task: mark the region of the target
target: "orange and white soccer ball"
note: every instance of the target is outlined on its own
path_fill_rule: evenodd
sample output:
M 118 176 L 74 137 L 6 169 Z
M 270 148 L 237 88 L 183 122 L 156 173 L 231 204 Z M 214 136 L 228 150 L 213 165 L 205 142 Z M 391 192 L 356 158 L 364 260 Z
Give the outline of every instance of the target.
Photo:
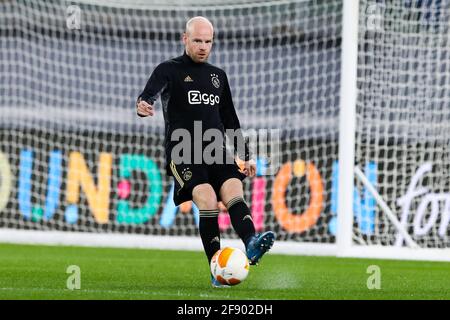
M 239 249 L 230 247 L 226 247 L 222 249 L 217 251 L 212 258 L 210 266 L 213 277 L 222 284 L 227 285 L 236 285 L 240 283 L 245 280 L 248 275 L 249 271 L 249 262 L 246 255 Z

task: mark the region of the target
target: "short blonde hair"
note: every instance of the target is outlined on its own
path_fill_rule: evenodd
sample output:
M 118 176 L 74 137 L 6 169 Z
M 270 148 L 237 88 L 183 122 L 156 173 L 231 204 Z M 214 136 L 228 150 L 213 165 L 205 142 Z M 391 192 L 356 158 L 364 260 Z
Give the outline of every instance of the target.
M 197 16 L 192 18 L 187 21 L 185 29 L 185 33 L 188 34 L 191 29 L 193 24 L 197 22 L 203 22 L 209 25 L 214 33 L 214 28 L 211 22 L 206 18 L 202 16 Z

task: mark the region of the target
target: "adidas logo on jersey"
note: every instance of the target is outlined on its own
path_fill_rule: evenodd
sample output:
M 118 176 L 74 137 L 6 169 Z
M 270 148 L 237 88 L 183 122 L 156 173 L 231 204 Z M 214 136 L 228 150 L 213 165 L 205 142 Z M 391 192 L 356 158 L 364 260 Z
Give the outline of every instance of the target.
M 189 75 L 185 77 L 184 82 L 193 82 L 193 80 Z

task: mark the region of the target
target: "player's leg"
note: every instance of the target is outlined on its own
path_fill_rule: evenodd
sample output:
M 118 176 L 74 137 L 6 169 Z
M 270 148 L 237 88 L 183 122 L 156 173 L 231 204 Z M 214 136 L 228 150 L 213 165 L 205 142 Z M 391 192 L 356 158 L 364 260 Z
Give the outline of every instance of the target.
M 175 204 L 179 205 L 183 202 L 191 200 L 196 204 L 200 211 L 199 231 L 208 261 L 209 262 L 216 251 L 220 249 L 220 236 L 218 224 L 218 207 L 216 194 L 210 184 L 208 184 L 208 178 L 207 167 L 200 165 L 188 165 L 182 164 L 176 165 L 171 161 L 170 169 L 175 181 L 174 200 Z
M 199 209 L 199 232 L 208 261 L 208 265 L 210 265 L 213 256 L 220 248 L 220 232 L 218 222 L 218 213 L 219 213 L 217 200 L 215 192 L 211 185 L 207 183 L 203 183 L 194 187 L 192 193 L 192 197 L 194 202 Z M 229 286 L 223 285 L 219 282 L 211 275 L 211 282 L 213 287 L 221 288 Z
M 237 178 L 230 178 L 223 183 L 220 189 L 220 198 L 226 207 L 230 217 L 233 228 L 244 243 L 247 246 L 249 239 L 256 234 L 250 210 L 245 202 L 243 195 L 243 186 L 241 181 Z
M 241 180 L 237 178 L 228 178 L 222 185 L 220 189 L 220 197 L 227 207 L 233 227 L 245 244 L 247 257 L 249 258 L 250 264 L 255 265 L 259 262 L 262 257 L 272 246 L 275 239 L 275 235 L 272 231 L 268 231 L 259 234 L 255 234 L 255 230 L 250 211 L 243 198 L 243 188 Z
M 213 256 L 220 248 L 220 232 L 218 222 L 218 215 L 219 213 L 217 199 L 214 189 L 209 183 L 203 183 L 194 187 L 192 193 L 192 198 L 194 202 L 199 209 L 199 232 L 208 261 L 209 264 Z

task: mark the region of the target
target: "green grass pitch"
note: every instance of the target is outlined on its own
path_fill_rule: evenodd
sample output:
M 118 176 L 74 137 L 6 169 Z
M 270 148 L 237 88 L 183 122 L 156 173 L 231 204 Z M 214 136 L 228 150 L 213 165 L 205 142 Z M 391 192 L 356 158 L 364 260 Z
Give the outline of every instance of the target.
M 249 275 L 245 282 L 234 287 L 221 289 L 211 288 L 207 262 L 202 252 L 131 249 L 20 245 L 0 244 L 0 299 L 142 299 L 191 300 L 219 299 L 223 300 L 248 299 L 294 300 L 301 299 L 450 299 L 450 263 L 359 259 L 278 255 L 270 253 L 263 258 L 259 266 L 251 267 Z M 66 283 L 71 274 L 65 273 L 70 265 L 78 265 L 81 271 L 81 289 L 69 290 Z M 369 265 L 377 265 L 380 269 L 381 288 L 369 290 L 367 286 L 368 278 L 372 275 L 367 272 Z

